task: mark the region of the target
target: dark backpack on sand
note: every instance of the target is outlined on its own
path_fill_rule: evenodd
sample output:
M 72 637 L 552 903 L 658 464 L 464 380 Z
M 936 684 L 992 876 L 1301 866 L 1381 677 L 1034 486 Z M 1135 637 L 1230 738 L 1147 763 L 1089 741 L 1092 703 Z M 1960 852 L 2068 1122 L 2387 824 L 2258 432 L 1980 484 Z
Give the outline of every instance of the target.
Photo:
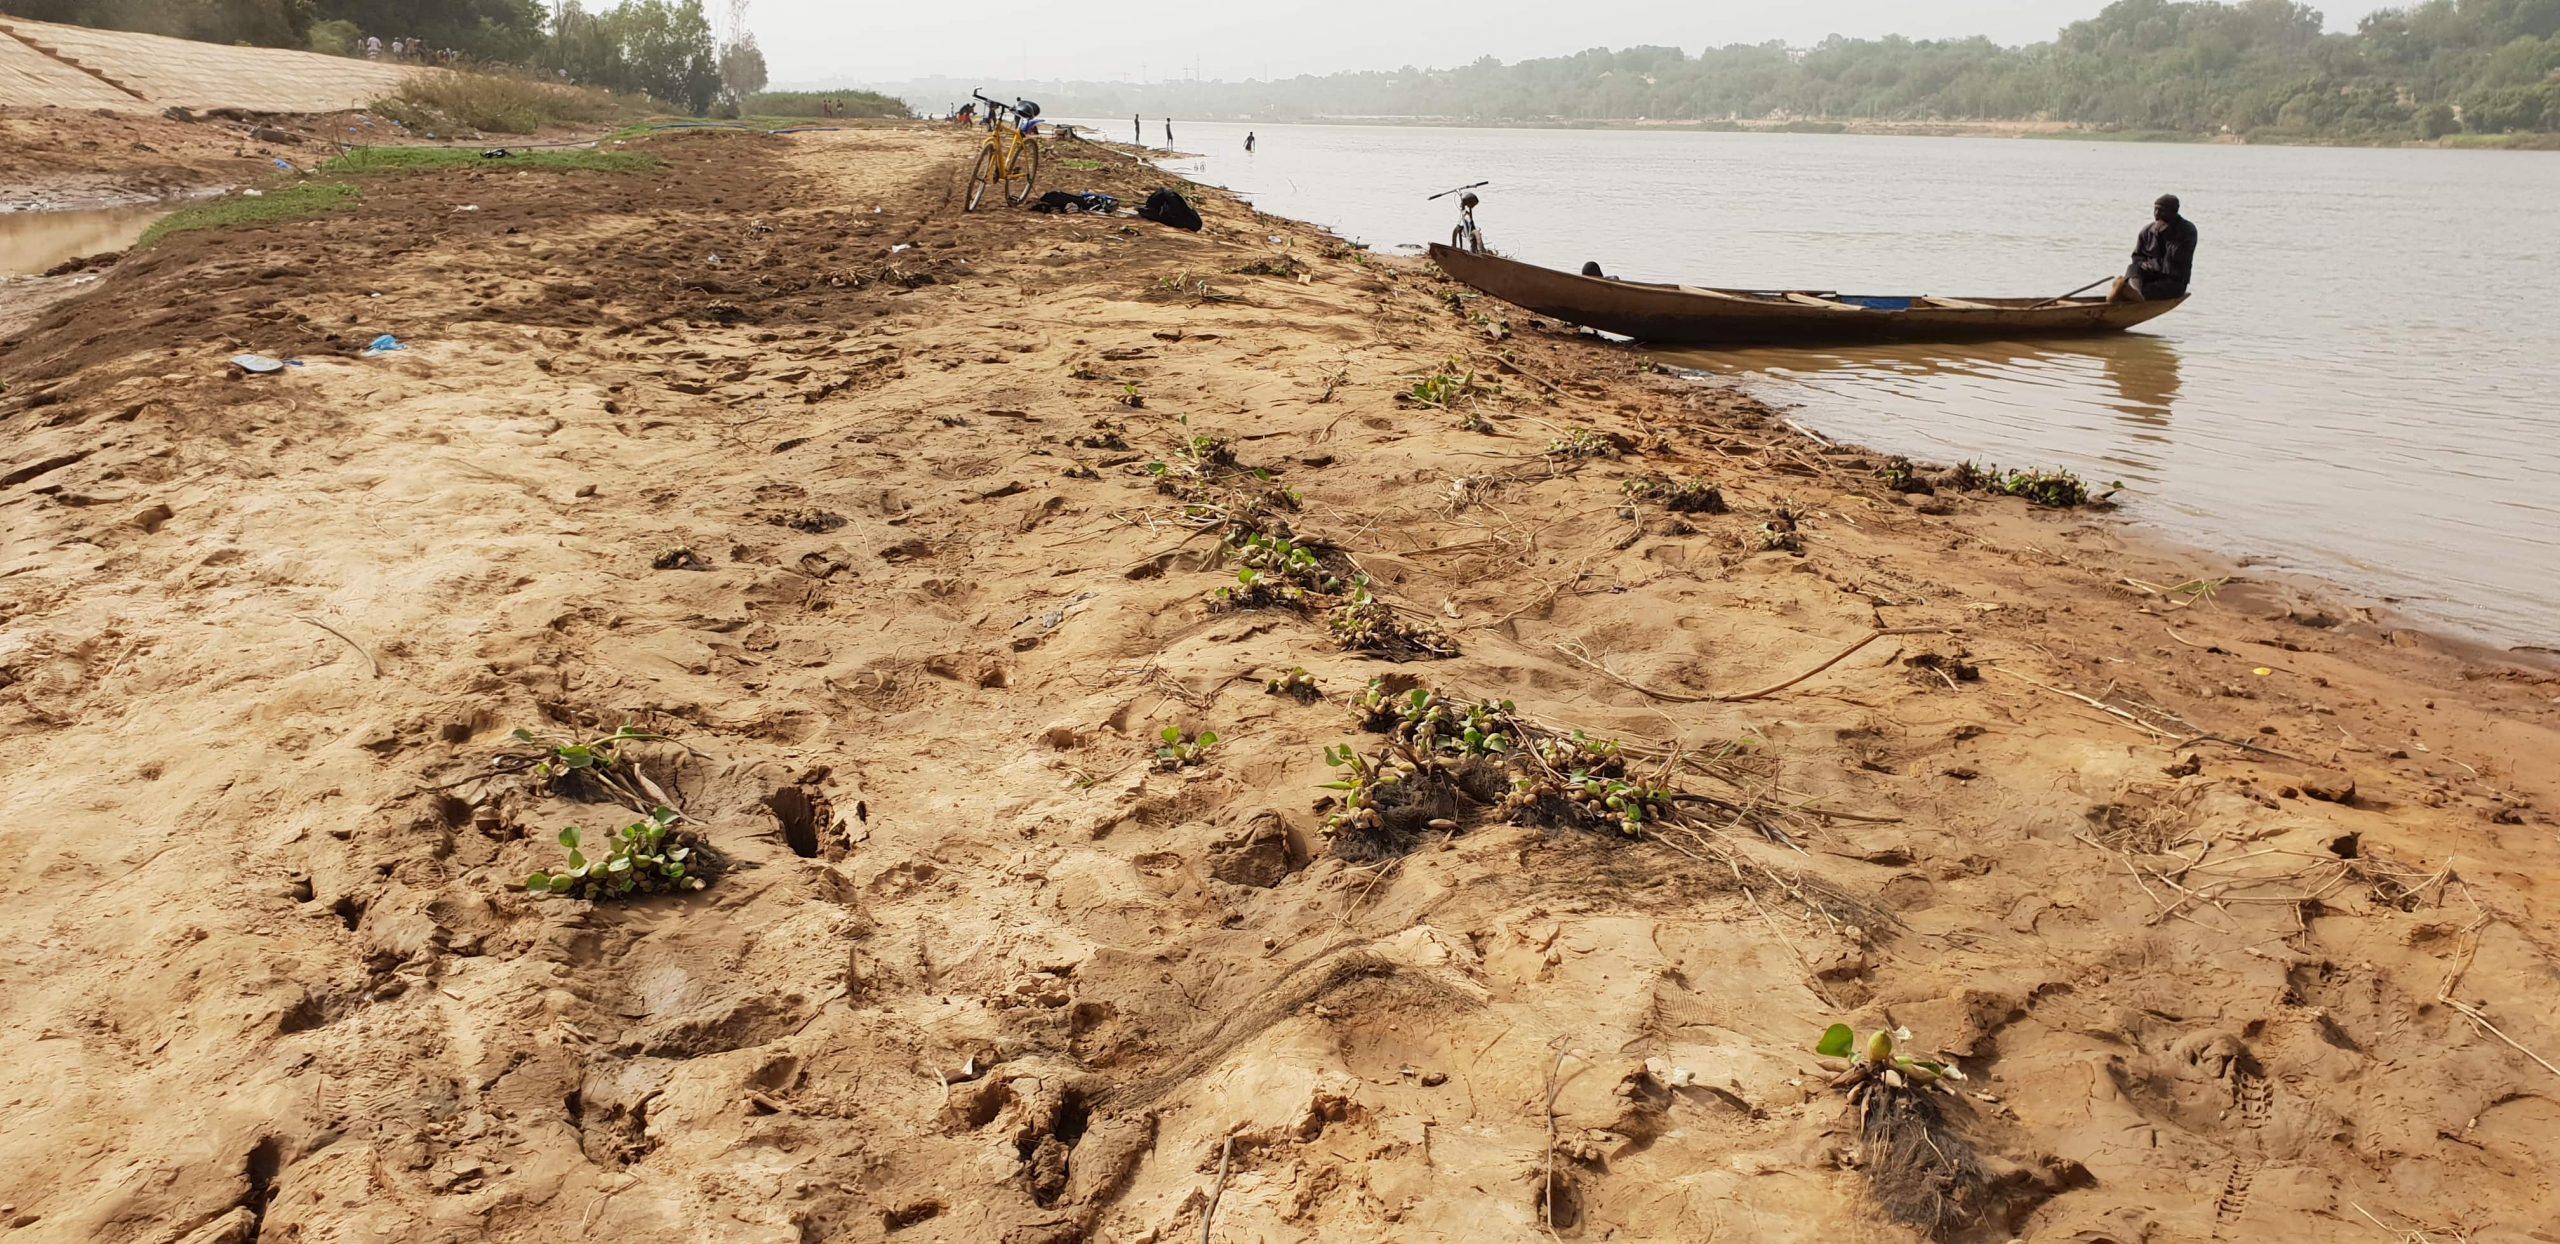
M 1199 231 L 1202 227 L 1202 219 L 1196 210 L 1178 193 L 1170 189 L 1157 189 L 1137 211 L 1140 217 L 1172 227 L 1189 231 Z
M 1073 214 L 1085 213 L 1108 215 L 1118 210 L 1118 200 L 1113 196 L 1092 192 L 1069 192 L 1053 190 L 1044 194 L 1030 206 L 1034 212 Z

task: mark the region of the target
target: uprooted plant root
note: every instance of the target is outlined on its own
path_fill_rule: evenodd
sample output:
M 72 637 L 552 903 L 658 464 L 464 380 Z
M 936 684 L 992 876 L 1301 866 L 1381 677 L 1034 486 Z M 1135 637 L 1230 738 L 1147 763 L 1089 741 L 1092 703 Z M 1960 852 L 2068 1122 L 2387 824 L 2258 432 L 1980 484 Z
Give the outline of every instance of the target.
M 1895 1085 L 1882 1075 L 1870 1076 L 1851 1090 L 1851 1108 L 1857 1113 L 1861 1145 L 1860 1164 L 1879 1207 L 1895 1219 L 1938 1239 L 1963 1231 L 1984 1221 L 1994 1182 L 1979 1153 L 1951 1114 L 1950 1104 L 1957 1099 L 1908 1084 Z

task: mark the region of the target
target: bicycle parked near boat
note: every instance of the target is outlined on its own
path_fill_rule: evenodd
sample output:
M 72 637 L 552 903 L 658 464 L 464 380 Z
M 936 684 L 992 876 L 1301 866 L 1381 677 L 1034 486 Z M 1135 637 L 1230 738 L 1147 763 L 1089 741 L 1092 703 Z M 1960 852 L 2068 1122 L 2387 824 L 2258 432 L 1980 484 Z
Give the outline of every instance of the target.
M 1460 194 L 1460 223 L 1452 232 L 1450 246 L 1457 250 L 1474 254 L 1485 254 L 1488 249 L 1474 219 L 1474 210 L 1481 200 L 1472 191 L 1490 183 L 1481 181 L 1427 197 L 1427 202 L 1446 197 L 1451 194 Z

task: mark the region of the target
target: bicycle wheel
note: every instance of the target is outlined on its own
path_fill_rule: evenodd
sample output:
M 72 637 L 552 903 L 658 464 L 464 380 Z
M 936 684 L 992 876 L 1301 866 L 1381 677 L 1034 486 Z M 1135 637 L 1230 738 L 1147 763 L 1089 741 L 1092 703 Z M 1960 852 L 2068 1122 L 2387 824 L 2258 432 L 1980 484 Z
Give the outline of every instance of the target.
M 1014 164 L 1008 171 L 1011 175 L 1006 180 L 1006 196 L 1008 203 L 1017 206 L 1024 204 L 1032 195 L 1039 167 L 1042 147 L 1037 140 L 1026 136 L 1016 150 Z M 1018 190 L 1015 184 L 1018 179 Z
M 971 172 L 964 208 L 964 212 L 974 211 L 979 207 L 987 188 L 995 179 L 996 148 L 991 142 L 982 147 Z

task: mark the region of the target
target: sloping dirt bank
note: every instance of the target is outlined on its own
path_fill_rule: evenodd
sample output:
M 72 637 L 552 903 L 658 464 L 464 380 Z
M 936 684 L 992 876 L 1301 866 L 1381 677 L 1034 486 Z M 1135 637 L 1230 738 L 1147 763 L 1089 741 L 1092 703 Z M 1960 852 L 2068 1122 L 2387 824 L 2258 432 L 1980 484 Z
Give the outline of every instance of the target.
M 1133 220 L 956 212 L 965 137 L 926 129 L 666 140 L 656 175 L 465 173 L 370 183 L 359 211 L 230 235 L 173 237 L 1 348 L 0 961 L 0 1217 L 20 1240 L 1532 1240 L 1662 1239 L 2051 1239 L 2374 1239 L 2378 1230 L 2548 1240 L 2560 1127 L 2553 975 L 2555 683 L 2354 625 L 2252 584 L 2180 593 L 2212 568 L 2133 547 L 2111 519 L 1887 489 L 1872 456 L 1799 439 L 1742 396 L 1641 371 L 1634 356 L 1465 300 L 1420 266 L 1376 260 L 1208 193 L 1201 236 Z M 1380 751 L 1348 706 L 1377 675 L 1517 704 L 1512 738 L 1615 738 L 1630 774 L 1685 793 L 1647 832 L 1506 825 L 1499 786 L 1412 779 L 1386 826 L 1329 851 L 1326 747 Z M 638 819 L 590 781 L 536 783 L 511 730 L 582 740 L 628 725 L 665 737 L 624 754 L 727 866 L 704 892 L 608 906 L 523 893 L 566 825 L 602 832 Z M 1931 1153 L 1864 1143 L 1807 1047 L 1831 1021 L 1905 1025 L 1972 1077 L 1937 1103 Z M 1313 545 L 1322 577 L 1369 576 L 1410 661 L 1342 650 L 1325 584 L 1308 608 L 1211 609 L 1235 524 Z M 1109 150 L 1056 148 L 1049 183 L 1137 194 L 1158 180 Z M 1163 728 L 1221 736 L 1198 765 L 1156 767 Z M 275 377 L 227 375 L 240 349 L 305 360 Z M 1729 511 L 1670 511 L 1686 479 L 1713 480 Z M 386 331 L 410 348 L 366 361 L 351 349 Z M 1265 692 L 1303 668 L 1317 696 Z

